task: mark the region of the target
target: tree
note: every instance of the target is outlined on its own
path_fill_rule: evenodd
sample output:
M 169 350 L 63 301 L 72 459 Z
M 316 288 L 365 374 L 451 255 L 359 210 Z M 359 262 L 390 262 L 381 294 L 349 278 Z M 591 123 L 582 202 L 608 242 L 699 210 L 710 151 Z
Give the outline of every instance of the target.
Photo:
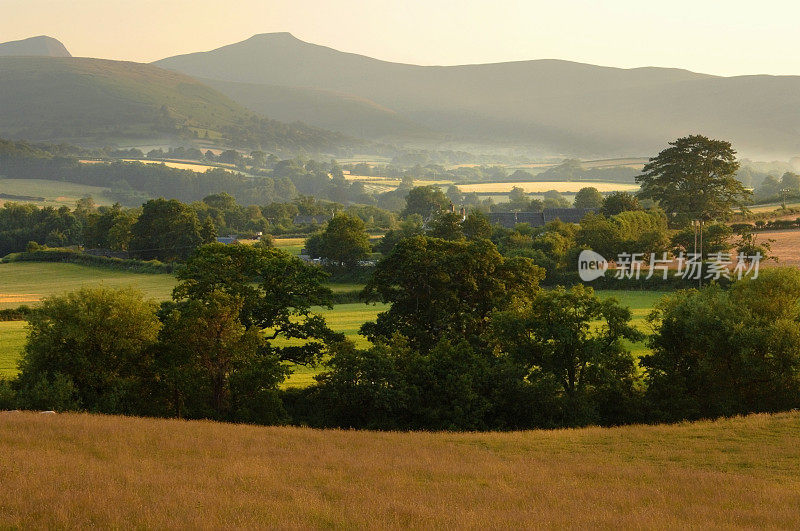
M 278 357 L 263 347 L 264 339 L 256 327 L 244 328 L 239 319 L 242 301 L 220 291 L 204 295 L 203 301 L 190 299 L 174 306 L 164 319 L 164 326 L 161 331 L 159 355 L 156 359 L 157 374 L 171 413 L 179 417 L 274 423 L 285 415 L 277 395 L 278 385 L 284 380 L 287 370 Z M 243 408 L 248 412 L 259 411 L 259 415 L 247 414 L 242 418 Z M 248 389 L 257 389 L 256 393 L 244 392 Z
M 107 413 L 132 413 L 137 411 L 136 404 L 141 400 L 141 384 L 151 362 L 151 347 L 155 344 L 160 326 L 154 303 L 144 300 L 142 293 L 131 289 L 84 288 L 77 291 L 45 299 L 40 308 L 29 316 L 30 334 L 21 359 L 19 382 L 21 397 L 61 380 L 74 388 L 74 399 L 83 409 Z
M 607 217 L 609 217 L 627 211 L 635 211 L 643 209 L 635 195 L 625 192 L 615 192 L 607 196 L 606 196 L 600 209 L 600 213 Z
M 479 210 L 472 210 L 466 217 L 462 224 L 462 230 L 465 237 L 470 240 L 487 239 L 491 237 L 492 233 L 492 227 L 486 215 Z
M 649 342 L 652 353 L 643 357 L 641 363 L 646 371 L 648 387 L 647 395 L 654 412 L 655 420 L 691 419 L 765 411 L 777 411 L 800 407 L 800 274 L 796 268 L 773 268 L 761 271 L 759 278 L 737 281 L 729 291 L 713 285 L 697 290 L 681 291 L 664 298 L 648 318 L 655 331 Z
M 536 292 L 529 307 L 496 313 L 492 317 L 492 330 L 499 348 L 528 369 L 530 378 L 552 378 L 560 385 L 569 415 L 567 424 L 579 424 L 598 421 L 613 423 L 621 421 L 629 413 L 624 404 L 632 398 L 636 371 L 634 360 L 624 341 L 640 341 L 643 335 L 630 325 L 631 313 L 629 309 L 621 307 L 615 299 L 600 300 L 590 288 L 578 284 L 569 290 L 559 287 L 553 290 Z
M 603 206 L 604 198 L 602 194 L 594 187 L 586 187 L 581 189 L 576 193 L 573 204 L 574 208 L 587 209 L 599 209 Z
M 437 216 L 430 222 L 427 234 L 428 236 L 448 240 L 459 240 L 464 239 L 464 235 L 462 231 L 462 220 L 460 214 L 453 212 L 443 212 Z
M 543 195 L 544 201 L 544 208 L 567 208 L 570 206 L 569 202 L 562 194 L 555 190 L 546 191 Z
M 412 214 L 420 214 L 424 220 L 440 212 L 448 209 L 451 203 L 441 189 L 435 186 L 430 185 L 412 188 L 406 196 L 406 205 L 400 216 L 405 217 Z
M 740 165 L 736 160 L 736 153 L 729 142 L 714 140 L 698 135 L 693 135 L 670 142 L 670 147 L 662 151 L 645 166 L 641 174 L 635 178 L 641 185 L 640 197 L 654 200 L 669 214 L 677 215 L 676 223 L 685 223 L 692 219 L 708 220 L 727 217 L 735 207 L 743 206 L 745 200 L 750 193 L 734 176 Z
M 353 268 L 359 261 L 364 259 L 372 249 L 366 232 L 364 223 L 360 218 L 346 214 L 339 214 L 329 221 L 324 231 L 316 236 L 307 243 L 306 247 L 312 257 L 321 258 L 335 267 Z
M 200 224 L 196 213 L 191 207 L 176 200 L 168 200 L 162 198 L 148 201 L 143 205 L 141 214 L 131 228 L 130 250 L 137 256 L 144 259 L 157 259 L 170 261 L 183 259 L 190 255 L 193 250 L 204 242 Z
M 427 350 L 442 339 L 465 340 L 477 345 L 487 325 L 488 315 L 495 310 L 507 309 L 531 297 L 544 275 L 544 271 L 525 258 L 504 259 L 489 240 L 465 241 L 451 241 L 418 236 L 400 241 L 390 255 L 381 260 L 363 292 L 366 300 L 380 300 L 391 304 L 390 308 L 379 314 L 376 321 L 362 326 L 362 333 L 372 340 L 387 339 L 398 333 L 408 338 L 412 348 Z
M 376 246 L 376 250 L 384 255 L 388 255 L 399 241 L 407 238 L 424 234 L 424 225 L 422 217 L 418 214 L 412 214 L 399 223 L 399 228 L 389 230 L 381 239 Z
M 240 321 L 247 328 L 254 327 L 265 332 L 268 341 L 282 340 L 280 345 L 273 344 L 269 347 L 281 360 L 313 365 L 325 352 L 326 343 L 341 337 L 329 329 L 322 317 L 311 312 L 314 306 L 330 306 L 332 292 L 322 284 L 328 276 L 324 271 L 282 251 L 258 246 L 211 244 L 199 247 L 176 276 L 180 282 L 173 292 L 173 298 L 179 302 L 187 300 L 203 301 L 218 291 L 241 301 Z

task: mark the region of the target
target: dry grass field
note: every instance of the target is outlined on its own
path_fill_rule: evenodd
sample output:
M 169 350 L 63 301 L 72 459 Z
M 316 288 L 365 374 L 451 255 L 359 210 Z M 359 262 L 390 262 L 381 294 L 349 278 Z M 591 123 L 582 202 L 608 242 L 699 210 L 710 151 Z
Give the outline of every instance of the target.
M 0 527 L 41 528 L 228 528 L 232 527 L 329 528 L 502 528 L 800 528 L 800 416 L 795 413 L 666 426 L 585 429 L 510 433 L 385 433 L 317 430 L 69 414 L 0 413 Z
M 779 230 L 775 231 L 765 231 L 755 233 L 757 241 L 764 242 L 771 239 L 775 241 L 770 242 L 772 255 L 778 258 L 778 262 L 768 262 L 764 265 L 795 266 L 800 266 L 800 230 Z

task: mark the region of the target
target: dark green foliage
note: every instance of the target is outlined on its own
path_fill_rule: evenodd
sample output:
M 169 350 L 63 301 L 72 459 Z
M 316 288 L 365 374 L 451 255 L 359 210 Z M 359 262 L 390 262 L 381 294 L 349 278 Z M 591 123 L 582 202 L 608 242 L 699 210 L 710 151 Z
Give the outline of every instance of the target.
M 322 284 L 328 276 L 320 268 L 306 264 L 298 258 L 279 250 L 255 246 L 212 244 L 198 248 L 177 275 L 180 283 L 174 290 L 175 301 L 202 301 L 219 291 L 241 302 L 240 320 L 246 328 L 255 327 L 266 332 L 269 341 L 277 338 L 300 340 L 302 344 L 273 347 L 275 354 L 282 360 L 300 363 L 313 363 L 319 360 L 325 350 L 325 343 L 339 338 L 326 325 L 324 319 L 312 312 L 312 306 L 330 305 L 331 291 Z
M 591 289 L 578 285 L 569 290 L 560 287 L 549 291 L 539 291 L 528 307 L 499 313 L 492 317 L 492 333 L 499 348 L 528 371 L 528 379 L 556 382 L 560 387 L 560 395 L 566 417 L 562 420 L 568 424 L 581 424 L 594 422 L 615 423 L 632 420 L 630 404 L 634 401 L 634 387 L 636 376 L 634 360 L 622 340 L 639 341 L 643 335 L 630 325 L 631 313 L 629 309 L 620 307 L 614 299 L 600 300 Z
M 763 270 L 757 279 L 737 282 L 729 292 L 713 285 L 698 291 L 692 290 L 679 292 L 664 299 L 649 317 L 656 330 L 649 343 L 654 353 L 644 357 L 641 363 L 647 370 L 648 395 L 654 420 L 673 420 L 741 414 L 757 411 L 777 411 L 800 406 L 800 282 L 800 271 L 793 269 Z
M 450 201 L 441 189 L 435 186 L 422 186 L 416 187 L 409 191 L 406 197 L 406 205 L 400 215 L 404 218 L 412 214 L 417 214 L 426 219 L 448 209 L 450 205 Z
M 503 258 L 492 243 L 487 240 L 467 241 L 451 241 L 417 236 L 399 242 L 390 255 L 379 262 L 372 278 L 364 289 L 366 299 L 393 303 L 391 308 L 379 315 L 376 323 L 367 323 L 362 328 L 363 333 L 373 340 L 380 339 L 387 340 L 397 333 L 407 337 L 412 348 L 426 351 L 443 339 L 457 341 L 466 340 L 474 344 L 487 326 L 487 318 L 491 312 L 509 308 L 520 301 L 525 301 L 534 294 L 543 275 L 543 271 L 526 258 Z
M 67 404 L 77 404 L 88 410 L 109 413 L 129 413 L 137 411 L 136 405 L 141 398 L 136 391 L 141 382 L 143 367 L 147 365 L 160 325 L 155 315 L 155 305 L 143 300 L 140 293 L 129 290 L 113 290 L 102 288 L 84 288 L 75 292 L 45 300 L 40 308 L 29 317 L 31 332 L 20 363 L 19 399 L 25 407 L 65 408 Z M 51 407 L 46 407 L 46 400 L 53 400 Z M 66 399 L 70 388 L 73 398 Z
M 170 261 L 185 259 L 200 245 L 210 241 L 205 241 L 196 212 L 188 206 L 176 200 L 152 199 L 143 205 L 142 212 L 131 228 L 130 250 L 135 256 L 146 260 L 155 259 Z
M 605 197 L 602 205 L 600 208 L 600 213 L 607 217 L 609 217 L 623 212 L 641 210 L 643 209 L 635 195 L 625 192 L 615 192 Z
M 359 261 L 364 260 L 372 249 L 369 241 L 369 237 L 365 230 L 364 222 L 360 218 L 340 213 L 329 221 L 324 231 L 313 236 L 306 242 L 306 248 L 310 256 L 314 258 L 321 258 L 334 269 L 338 268 L 351 269 L 357 265 Z
M 698 135 L 693 135 L 670 142 L 670 147 L 662 151 L 645 166 L 641 175 L 635 179 L 641 184 L 640 197 L 657 201 L 660 207 L 670 215 L 676 214 L 675 223 L 679 226 L 693 219 L 709 220 L 728 217 L 734 208 L 743 205 L 750 192 L 734 177 L 740 165 L 736 160 L 736 153 L 729 142 L 714 140 Z
M 573 208 L 592 209 L 598 209 L 602 207 L 604 202 L 604 197 L 595 187 L 586 187 L 581 189 L 576 193 L 573 204 Z

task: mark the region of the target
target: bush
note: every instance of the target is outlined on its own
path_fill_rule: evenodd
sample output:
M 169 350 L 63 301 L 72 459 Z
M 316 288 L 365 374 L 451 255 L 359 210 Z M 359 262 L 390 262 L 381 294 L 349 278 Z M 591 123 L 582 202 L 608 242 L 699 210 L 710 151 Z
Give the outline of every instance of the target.
M 16 392 L 13 388 L 10 381 L 2 379 L 0 379 L 0 411 L 5 410 L 11 410 L 16 409 L 17 405 Z
M 60 373 L 53 374 L 41 374 L 34 378 L 22 381 L 17 398 L 17 405 L 20 409 L 35 410 L 74 411 L 80 409 L 80 405 L 74 383 L 70 377 Z

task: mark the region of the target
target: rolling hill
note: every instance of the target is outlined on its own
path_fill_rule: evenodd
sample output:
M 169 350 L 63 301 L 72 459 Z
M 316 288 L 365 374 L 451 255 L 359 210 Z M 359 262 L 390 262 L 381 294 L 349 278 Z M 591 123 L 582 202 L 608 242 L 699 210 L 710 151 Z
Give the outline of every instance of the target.
M 104 415 L 0 412 L 0 478 L 0 521 L 8 528 L 348 528 L 477 529 L 492 528 L 797 529 L 800 524 L 800 451 L 797 444 L 798 413 L 765 415 L 665 426 L 640 426 L 498 433 L 404 433 L 251 426 L 210 422 L 116 417 Z
M 315 151 L 334 149 L 346 141 L 343 136 L 296 123 L 291 125 L 262 118 L 215 90 L 186 75 L 139 63 L 84 58 L 0 57 L 0 136 L 15 138 L 107 145 L 115 141 L 136 139 L 140 141 L 168 138 L 194 139 L 207 138 L 242 147 L 260 147 L 274 151 L 282 148 Z
M 246 95 L 231 89 L 228 94 L 242 104 L 270 108 L 279 105 L 274 86 L 302 88 L 294 97 L 308 102 L 308 91 L 326 90 L 369 102 L 394 112 L 392 116 L 437 132 L 440 136 L 468 141 L 517 143 L 538 149 L 581 156 L 646 155 L 680 134 L 702 133 L 729 139 L 745 154 L 800 154 L 800 76 L 743 76 L 726 78 L 667 68 L 620 69 L 556 60 L 539 60 L 455 66 L 421 66 L 388 62 L 304 42 L 287 33 L 270 33 L 214 50 L 166 58 L 154 64 L 202 78 L 263 86 L 256 102 L 257 86 L 250 86 Z M 359 117 L 342 113 L 344 117 L 326 121 L 326 127 L 338 130 L 356 127 Z M 385 120 L 381 126 L 391 132 L 394 125 Z
M 71 55 L 64 45 L 58 40 L 48 36 L 38 36 L 20 40 L 0 43 L 0 56 L 37 56 L 60 57 L 71 57 Z

